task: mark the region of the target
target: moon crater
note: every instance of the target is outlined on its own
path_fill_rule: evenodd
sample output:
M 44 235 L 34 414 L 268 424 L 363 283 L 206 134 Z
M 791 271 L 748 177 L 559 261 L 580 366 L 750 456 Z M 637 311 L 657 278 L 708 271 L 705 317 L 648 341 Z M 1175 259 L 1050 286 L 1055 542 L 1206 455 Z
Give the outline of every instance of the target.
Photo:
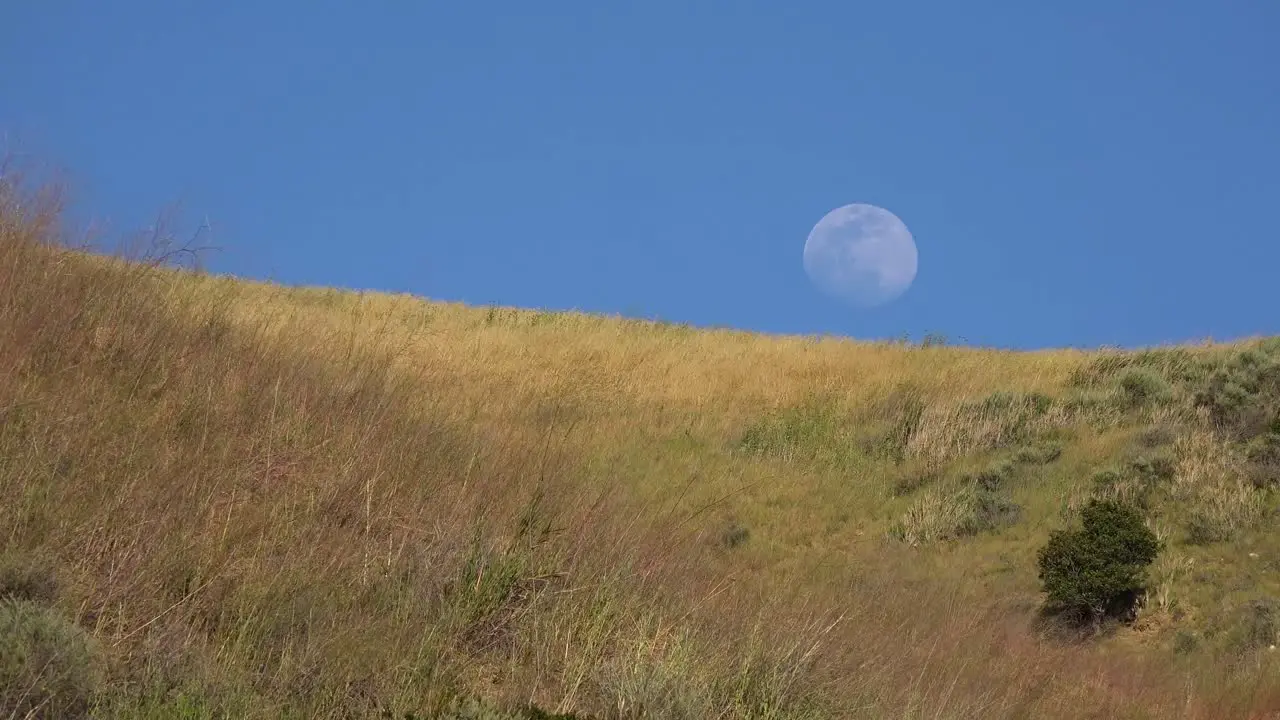
M 884 304 L 901 296 L 911 285 L 917 273 L 918 255 L 915 243 L 905 224 L 890 211 L 871 205 L 854 203 L 837 208 L 826 214 L 812 229 L 805 243 L 803 258 L 805 271 L 816 287 L 825 294 L 860 307 L 870 307 Z

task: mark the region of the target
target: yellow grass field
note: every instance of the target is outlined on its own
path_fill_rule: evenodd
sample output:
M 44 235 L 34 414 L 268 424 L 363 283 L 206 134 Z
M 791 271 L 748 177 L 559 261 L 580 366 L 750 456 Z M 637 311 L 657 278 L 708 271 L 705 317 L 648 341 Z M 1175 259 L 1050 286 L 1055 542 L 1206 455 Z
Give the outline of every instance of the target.
M 1235 419 L 1278 407 L 1265 382 L 1212 385 L 1215 371 L 1263 377 L 1280 350 L 1270 339 L 1133 351 L 1007 351 L 755 334 L 580 314 L 463 306 L 411 297 L 262 284 L 61 247 L 56 203 L 41 193 L 0 185 L 0 685 L 0 717 L 357 718 L 1242 718 L 1280 717 L 1280 575 L 1271 461 Z M 1135 620 L 1084 634 L 1063 632 L 1043 617 L 1035 551 L 1091 496 L 1139 498 L 1164 545 Z M 1228 410 L 1204 405 L 1207 392 L 1231 395 Z

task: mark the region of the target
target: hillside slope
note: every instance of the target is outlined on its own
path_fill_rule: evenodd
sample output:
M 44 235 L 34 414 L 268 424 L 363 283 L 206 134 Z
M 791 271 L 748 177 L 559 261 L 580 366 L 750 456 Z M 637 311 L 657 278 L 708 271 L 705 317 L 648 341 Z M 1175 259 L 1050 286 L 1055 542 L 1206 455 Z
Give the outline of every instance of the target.
M 1271 530 L 1280 470 L 1280 343 L 1268 340 L 1131 352 L 1012 352 L 760 335 L 574 314 L 460 306 L 400 296 L 272 286 L 61 250 L 52 205 L 0 187 L 0 595 L 4 713 L 136 717 L 500 717 L 529 705 L 585 717 L 739 718 L 1256 717 L 1280 711 L 1274 660 L 1280 541 Z M 1121 497 L 1139 503 L 1165 544 L 1136 622 L 1077 643 L 1044 630 L 1034 552 L 1091 496 Z

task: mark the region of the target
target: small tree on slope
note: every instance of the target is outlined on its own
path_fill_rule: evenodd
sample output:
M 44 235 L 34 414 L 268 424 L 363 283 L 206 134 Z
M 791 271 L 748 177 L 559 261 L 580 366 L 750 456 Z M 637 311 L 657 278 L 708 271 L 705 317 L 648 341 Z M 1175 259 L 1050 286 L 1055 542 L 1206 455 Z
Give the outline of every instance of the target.
M 1094 499 L 1081 510 L 1081 528 L 1054 532 L 1045 546 L 1038 551 L 1039 576 L 1047 597 L 1047 610 L 1055 614 L 1080 621 L 1098 622 L 1105 617 L 1124 617 L 1131 613 L 1145 585 L 1147 568 L 1161 550 L 1160 542 L 1145 524 L 1137 508 L 1113 501 Z

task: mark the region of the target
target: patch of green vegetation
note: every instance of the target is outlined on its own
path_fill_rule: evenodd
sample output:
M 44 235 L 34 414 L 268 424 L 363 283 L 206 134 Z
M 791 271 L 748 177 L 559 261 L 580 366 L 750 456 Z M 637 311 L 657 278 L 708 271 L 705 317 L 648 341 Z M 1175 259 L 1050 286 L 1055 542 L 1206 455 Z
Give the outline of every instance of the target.
M 1046 465 L 1054 462 L 1061 457 L 1063 450 L 1062 445 L 1055 442 L 1044 441 L 1020 448 L 1014 453 L 1014 459 L 1019 463 L 1027 465 Z
M 875 444 L 877 454 L 898 463 L 902 462 L 906 459 L 907 449 L 923 418 L 926 406 L 923 396 L 918 389 L 910 385 L 902 385 L 895 389 L 880 405 L 881 416 L 887 420 L 887 429 Z
M 1073 623 L 1097 621 L 1105 617 L 1129 618 L 1146 582 L 1146 569 L 1161 551 L 1161 544 L 1145 523 L 1141 513 L 1133 506 L 1110 500 L 1094 499 L 1081 508 L 1081 528 L 1053 532 L 1048 541 L 1038 552 L 1039 575 L 1046 598 L 1045 611 L 1053 616 Z
M 1200 640 L 1194 632 L 1184 629 L 1177 631 L 1174 636 L 1173 645 L 1174 652 L 1179 655 L 1186 655 L 1196 650 L 1200 644 Z
M 80 628 L 52 610 L 29 601 L 10 599 L 0 600 L 0 715 L 19 718 L 34 717 L 80 718 L 87 717 L 100 680 L 99 668 L 88 637 Z
M 1036 433 L 1036 423 L 1052 409 L 1055 403 L 1053 398 L 1043 393 L 1035 392 L 997 391 L 974 403 L 967 403 L 963 408 L 964 413 L 976 420 L 994 420 L 999 423 L 998 442 L 993 444 L 997 447 L 1020 444 L 1032 440 Z
M 922 494 L 889 529 L 889 537 L 913 545 L 921 545 L 973 536 L 986 532 L 992 532 L 1017 523 L 1022 509 L 1009 496 L 1007 487 L 1013 467 L 1010 463 L 998 463 L 976 474 L 962 476 L 957 485 L 949 488 L 936 488 Z
M 979 487 L 972 492 L 972 521 L 962 529 L 962 536 L 994 531 L 1013 525 L 1020 519 L 1022 508 L 1005 493 L 998 490 Z
M 835 400 L 816 393 L 799 404 L 772 412 L 749 425 L 737 441 L 737 450 L 746 454 L 790 463 L 799 462 L 846 468 L 875 455 L 900 457 L 924 407 L 914 411 L 914 420 L 900 415 L 893 418 L 895 428 L 890 434 L 870 443 L 865 442 L 865 428 Z
M 1260 436 L 1251 439 L 1244 445 L 1244 454 L 1250 464 L 1250 479 L 1254 487 L 1259 489 L 1268 488 L 1274 488 L 1280 485 L 1280 433 L 1274 432 L 1268 432 Z
M 963 476 L 963 482 L 974 485 L 986 491 L 995 491 L 1007 486 L 1012 479 L 1017 469 L 1016 463 L 1006 459 L 992 463 L 982 470 L 974 474 Z
M 1238 442 L 1246 442 L 1269 433 L 1280 433 L 1280 342 L 1272 340 L 1238 352 L 1217 367 L 1194 397 L 1195 406 L 1207 409 L 1211 424 L 1219 431 Z
M 1215 507 L 1197 507 L 1192 509 L 1186 524 L 1187 544 L 1202 546 L 1226 541 L 1231 539 L 1235 533 L 1234 527 Z
M 1240 652 L 1246 652 L 1270 648 L 1280 640 L 1280 605 L 1275 600 L 1264 598 L 1248 602 L 1229 633 L 1228 644 Z
M 1172 401 L 1174 395 L 1172 386 L 1164 377 L 1150 368 L 1142 367 L 1130 367 L 1122 371 L 1117 377 L 1117 385 L 1122 403 L 1126 409 L 1134 409 L 1166 404 Z
M 739 441 L 739 448 L 746 453 L 789 461 L 800 459 L 811 460 L 830 453 L 841 434 L 841 416 L 830 401 L 814 397 L 797 406 L 786 408 L 760 419 L 748 427 Z
M 1176 474 L 1176 462 L 1172 456 L 1164 453 L 1140 455 L 1121 465 L 1101 468 L 1090 477 L 1091 497 L 1095 499 L 1112 500 L 1145 509 L 1151 508 L 1155 492 L 1167 487 Z
M 1140 370 L 1155 374 L 1165 381 L 1178 384 L 1194 383 L 1206 377 L 1211 361 L 1206 361 L 1204 353 L 1196 353 L 1184 348 L 1159 348 L 1130 352 L 1109 351 L 1099 355 L 1088 363 L 1076 369 L 1069 378 L 1069 384 L 1081 388 L 1094 388 L 1109 385 L 1130 370 Z
M 477 533 L 456 579 L 445 588 L 445 597 L 450 605 L 454 624 L 459 630 L 459 639 L 470 646 L 482 648 L 497 645 L 508 639 L 514 616 L 534 599 L 557 574 L 539 572 L 532 553 L 515 543 L 501 549 L 487 546 Z M 529 528 L 522 528 L 523 535 Z
M 1152 453 L 1139 455 L 1128 462 L 1127 466 L 1130 471 L 1145 482 L 1157 486 L 1172 481 L 1177 474 L 1177 462 L 1173 455 L 1166 453 Z
M 1091 421 L 1106 417 L 1109 413 L 1113 413 L 1115 404 L 1114 397 L 1114 390 L 1110 388 L 1091 387 L 1076 388 L 1066 394 L 1061 401 L 1063 409 L 1071 415 Z
M 993 413 L 1011 412 L 1020 417 L 1035 417 L 1045 414 L 1053 406 L 1053 398 L 1043 393 L 1031 392 L 997 391 L 983 399 L 980 403 L 981 409 Z

